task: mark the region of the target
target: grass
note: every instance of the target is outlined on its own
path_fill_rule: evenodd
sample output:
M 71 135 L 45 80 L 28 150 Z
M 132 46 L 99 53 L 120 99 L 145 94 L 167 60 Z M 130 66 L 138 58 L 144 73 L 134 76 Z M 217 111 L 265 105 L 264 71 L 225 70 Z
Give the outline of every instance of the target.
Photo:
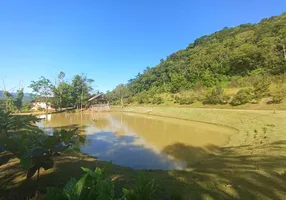
M 285 128 L 286 118 L 286 111 L 278 110 L 274 114 L 272 110 L 227 110 L 211 109 L 163 107 L 128 107 L 122 111 L 132 110 L 137 113 L 147 113 L 147 110 L 152 109 L 151 114 L 155 115 L 201 121 L 229 126 L 235 128 L 240 131 L 230 137 L 229 143 L 221 147 L 210 145 L 204 147 L 188 146 L 181 143 L 176 143 L 165 147 L 164 151 L 179 160 L 185 161 L 188 166 L 185 170 L 161 171 L 163 170 L 145 170 L 146 175 L 150 178 L 155 178 L 159 187 L 156 195 L 156 199 L 168 199 L 173 193 L 179 193 L 183 199 L 241 199 L 245 200 L 250 199 L 285 199 L 286 193 L 286 132 Z M 71 176 L 78 178 L 83 174 L 79 167 L 88 167 L 92 169 L 98 166 L 101 167 L 107 163 L 80 153 L 73 154 L 66 154 L 56 159 L 56 166 L 53 170 L 49 170 L 42 173 L 39 184 L 40 191 L 44 193 L 46 187 L 51 185 L 61 187 L 66 183 Z M 21 167 L 18 160 L 12 158 L 7 164 L 0 166 L 0 199 L 15 199 L 14 197 L 20 198 L 33 195 L 35 191 L 35 181 L 29 181 L 25 180 L 25 173 Z M 110 175 L 120 177 L 117 181 L 117 193 L 120 193 L 122 187 L 129 187 L 135 183 L 135 177 L 138 172 L 129 168 L 112 165 L 110 171 Z M 2 154 L 2 159 L 10 156 Z

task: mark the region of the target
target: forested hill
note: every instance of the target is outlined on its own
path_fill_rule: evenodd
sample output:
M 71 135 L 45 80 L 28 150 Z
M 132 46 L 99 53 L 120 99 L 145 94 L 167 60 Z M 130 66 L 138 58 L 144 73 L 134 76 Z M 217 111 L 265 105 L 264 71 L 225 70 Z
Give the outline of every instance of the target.
M 176 52 L 168 56 L 165 60 L 161 59 L 161 61 L 157 66 L 144 70 L 143 74 L 139 74 L 127 84 L 128 89 L 133 95 L 144 91 L 152 91 L 157 93 L 168 92 L 175 93 L 182 90 L 191 88 L 198 83 L 211 87 L 219 83 L 228 81 L 234 76 L 248 76 L 253 74 L 262 73 L 277 75 L 286 72 L 286 66 L 285 48 L 286 42 L 286 12 L 279 16 L 263 19 L 257 24 L 245 24 L 232 28 L 227 28 L 209 35 L 203 36 L 197 39 L 185 49 Z

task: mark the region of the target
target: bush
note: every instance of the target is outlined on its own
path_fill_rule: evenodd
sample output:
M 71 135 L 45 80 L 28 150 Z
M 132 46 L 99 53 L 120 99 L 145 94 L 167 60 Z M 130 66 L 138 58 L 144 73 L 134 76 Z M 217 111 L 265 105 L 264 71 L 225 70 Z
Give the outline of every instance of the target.
M 268 96 L 269 92 L 270 81 L 269 83 L 269 81 L 264 79 L 261 79 L 259 80 L 253 84 L 254 87 L 253 96 L 254 94 L 253 99 L 254 99 L 258 102 L 264 97 Z
M 277 90 L 272 94 L 272 103 L 276 103 L 278 104 L 282 102 L 286 95 L 286 92 L 284 88 L 281 88 Z
M 152 101 L 152 104 L 162 104 L 163 103 L 163 99 L 160 97 L 154 97 Z
M 146 93 L 147 92 L 141 92 L 143 93 L 139 93 L 136 97 L 136 101 L 140 104 L 148 103 L 148 98 L 149 98 Z
M 138 176 L 134 189 L 129 190 L 124 188 L 122 191 L 124 195 L 119 198 L 116 198 L 115 193 L 115 187 L 114 180 L 107 176 L 106 167 L 102 169 L 97 168 L 93 171 L 87 168 L 81 168 L 86 173 L 78 181 L 72 177 L 70 180 L 65 186 L 63 190 L 55 187 L 48 187 L 46 197 L 47 200 L 67 200 L 74 199 L 72 200 L 91 199 L 96 199 L 103 200 L 101 199 L 116 200 L 150 200 L 154 199 L 154 193 L 156 192 L 157 186 L 153 180 L 150 181 L 145 178 L 144 174 Z
M 253 95 L 252 91 L 254 91 L 250 88 L 246 88 L 248 89 L 240 89 L 234 97 L 230 104 L 234 106 L 241 105 L 249 102 L 253 99 Z
M 130 104 L 134 102 L 134 98 L 132 97 L 127 97 L 129 98 L 124 98 L 124 100 L 123 100 L 125 104 Z
M 220 86 L 215 86 L 217 87 L 213 89 L 206 97 L 203 103 L 206 104 L 226 104 L 227 102 L 230 98 L 231 97 L 226 96 L 224 93 L 224 92 L 223 88 L 219 85 Z
M 233 76 L 231 79 L 231 80 L 228 85 L 229 88 L 245 87 L 251 86 L 253 84 L 250 81 L 251 78 L 247 76 L 245 77 L 237 76 Z
M 176 96 L 175 101 L 176 99 L 176 103 L 179 103 L 181 105 L 189 105 L 195 103 L 197 101 L 197 97 L 193 95 L 189 96 Z

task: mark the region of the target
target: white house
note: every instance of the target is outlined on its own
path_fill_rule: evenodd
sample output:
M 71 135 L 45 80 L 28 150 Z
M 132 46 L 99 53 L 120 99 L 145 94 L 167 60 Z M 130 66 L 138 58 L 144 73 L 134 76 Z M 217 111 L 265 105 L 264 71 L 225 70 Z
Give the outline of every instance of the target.
M 42 110 L 46 110 L 47 106 L 46 108 L 46 103 L 44 102 L 40 102 L 37 101 L 33 102 L 33 107 L 31 109 L 35 111 Z M 52 108 L 49 104 L 48 106 L 48 110 L 51 110 Z

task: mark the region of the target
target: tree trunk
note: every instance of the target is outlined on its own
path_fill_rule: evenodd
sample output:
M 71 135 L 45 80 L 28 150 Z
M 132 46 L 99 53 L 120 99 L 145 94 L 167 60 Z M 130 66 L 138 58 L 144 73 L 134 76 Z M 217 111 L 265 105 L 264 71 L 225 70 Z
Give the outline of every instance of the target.
M 48 102 L 47 97 L 45 97 L 46 109 L 46 114 L 48 114 Z
M 123 97 L 121 97 L 121 108 L 123 108 Z

